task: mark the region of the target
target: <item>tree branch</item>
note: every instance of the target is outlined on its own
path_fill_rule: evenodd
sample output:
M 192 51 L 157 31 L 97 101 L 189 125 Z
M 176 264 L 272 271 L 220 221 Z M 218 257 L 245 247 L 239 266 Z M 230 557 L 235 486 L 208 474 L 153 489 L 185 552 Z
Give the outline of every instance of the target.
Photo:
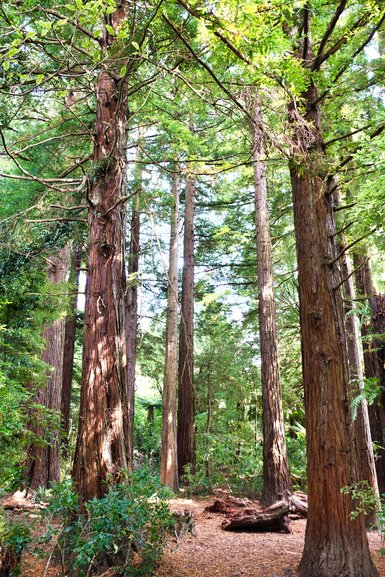
M 252 117 L 249 113 L 244 107 L 234 96 L 223 84 L 208 65 L 199 57 L 184 37 L 168 18 L 163 14 L 162 17 L 167 23 L 170 27 L 180 39 L 200 65 L 204 68 L 215 81 L 221 89 L 236 105 L 251 121 Z
M 321 57 L 326 44 L 333 32 L 337 23 L 345 8 L 348 0 L 341 0 L 340 4 L 339 4 L 333 17 L 330 22 L 328 27 L 320 43 L 318 51 L 315 60 L 316 63 L 317 58 Z
M 363 240 L 367 238 L 377 230 L 376 226 L 369 231 L 369 232 L 352 242 L 348 245 L 343 248 L 336 258 L 332 260 L 329 264 L 329 266 L 331 266 L 337 262 L 348 250 Z

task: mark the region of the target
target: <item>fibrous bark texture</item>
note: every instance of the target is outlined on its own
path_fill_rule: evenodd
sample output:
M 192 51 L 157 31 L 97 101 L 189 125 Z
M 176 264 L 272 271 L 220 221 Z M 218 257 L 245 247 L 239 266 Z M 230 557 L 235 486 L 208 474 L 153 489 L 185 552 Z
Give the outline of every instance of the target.
M 368 322 L 361 325 L 361 333 L 363 338 L 364 360 L 365 378 L 374 380 L 378 384 L 385 384 L 383 364 L 384 358 L 385 344 L 375 337 L 370 337 L 371 333 L 374 335 L 385 332 L 380 330 L 383 325 L 381 317 L 378 313 L 377 299 L 384 299 L 376 296 L 371 271 L 369 260 L 366 254 L 354 253 L 355 278 L 358 296 L 367 298 L 372 313 Z M 372 440 L 377 446 L 375 463 L 376 467 L 379 492 L 381 496 L 385 492 L 385 395 L 383 392 L 380 397 L 370 404 L 368 408 L 371 434 Z
M 267 194 L 266 165 L 264 161 L 264 141 L 262 116 L 258 100 L 256 99 L 252 126 L 253 138 L 254 179 L 255 197 L 255 215 L 257 235 L 257 261 L 261 363 L 262 396 L 263 408 L 263 483 L 261 502 L 263 507 L 271 504 L 290 493 L 292 488 L 287 456 L 282 405 L 282 398 L 279 367 L 277 334 L 274 295 L 272 250 L 270 232 Z
M 126 175 L 126 155 L 125 150 L 127 115 L 127 86 L 125 78 L 118 80 L 110 76 L 106 69 L 99 73 L 96 91 L 96 116 L 95 139 L 93 155 L 94 172 L 89 193 L 90 206 L 88 224 L 89 234 L 84 332 L 83 361 L 79 427 L 73 472 L 76 488 L 84 501 L 103 495 L 107 489 L 107 482 L 112 479 L 120 481 L 122 469 L 127 469 L 127 442 L 125 438 L 124 415 L 127 402 L 125 314 L 124 307 L 125 281 L 124 251 L 125 211 L 120 200 L 125 193 Z M 121 9 L 110 15 L 115 28 L 126 16 L 127 4 L 123 4 Z
M 194 382 L 193 378 L 194 362 L 194 216 L 195 194 L 195 183 L 194 176 L 190 174 L 186 178 L 185 195 L 184 234 L 181 310 L 179 349 L 178 421 L 177 430 L 178 465 L 179 477 L 183 475 L 184 467 L 188 464 L 194 466 L 194 448 L 195 442 L 194 419 Z
M 282 500 L 276 502 L 269 507 L 261 510 L 253 509 L 247 509 L 235 512 L 227 517 L 222 523 L 222 529 L 229 531 L 260 531 L 277 532 L 292 533 L 289 527 L 290 521 L 288 517 L 289 509 L 289 505 L 286 500 Z
M 296 103 L 292 103 L 289 109 L 289 117 L 293 130 L 292 158 L 290 167 L 293 197 L 298 267 L 303 374 L 307 428 L 308 517 L 303 555 L 298 573 L 302 577 L 372 577 L 378 575 L 370 556 L 364 520 L 361 516 L 354 520 L 349 519 L 353 506 L 350 496 L 341 493 L 341 488 L 352 484 L 354 480 L 354 444 L 352 448 L 352 425 L 348 390 L 349 382 L 347 351 L 342 298 L 338 288 L 341 278 L 337 257 L 334 216 L 331 196 L 326 194 L 323 170 L 324 150 L 315 85 L 311 84 L 302 96 L 305 112 L 301 114 Z
M 179 193 L 180 181 L 178 173 L 174 173 L 172 186 L 173 202 L 171 217 L 168 280 L 167 306 L 164 381 L 162 401 L 162 430 L 160 476 L 161 482 L 177 492 L 179 488 L 178 477 L 177 450 L 177 428 L 176 424 L 177 410 L 178 346 L 178 231 Z
M 342 233 L 339 237 L 338 252 L 342 255 L 340 259 L 341 275 L 344 280 L 342 287 L 344 302 L 345 319 L 350 389 L 351 400 L 362 392 L 364 387 L 363 374 L 363 364 L 361 343 L 355 303 L 355 292 L 350 255 L 346 249 L 347 243 L 346 236 Z M 355 478 L 356 482 L 366 481 L 373 490 L 379 504 L 379 496 L 377 479 L 368 412 L 368 406 L 365 398 L 362 398 L 357 407 L 355 418 L 353 423 L 354 441 L 356 449 L 355 472 Z M 375 525 L 377 521 L 377 516 L 375 510 L 366 516 L 366 523 L 368 527 Z M 336 206 L 341 205 L 341 194 L 337 186 L 334 196 L 334 202 Z M 335 179 L 331 178 L 330 183 L 335 189 Z
M 125 419 L 125 432 L 127 443 L 127 457 L 129 470 L 132 468 L 133 452 L 134 412 L 135 387 L 136 379 L 136 359 L 137 337 L 138 307 L 138 279 L 140 248 L 140 196 L 142 176 L 141 153 L 140 145 L 139 143 L 137 154 L 134 178 L 135 195 L 132 202 L 130 232 L 130 244 L 128 262 L 128 277 L 126 297 L 126 340 L 127 362 L 127 403 Z
M 347 279 L 343 285 L 343 291 L 345 307 L 345 319 L 347 336 L 348 358 L 349 373 L 351 394 L 355 396 L 361 393 L 364 387 L 362 360 L 358 319 L 355 313 L 355 294 L 349 253 L 344 252 L 341 261 L 341 273 L 343 278 Z M 357 453 L 355 466 L 356 472 L 356 482 L 367 481 L 379 503 L 379 494 L 369 418 L 368 405 L 365 398 L 362 398 L 357 408 L 353 426 L 356 449 Z M 376 524 L 376 513 L 372 512 L 367 517 L 367 526 Z M 342 238 L 342 249 L 346 244 L 346 240 Z
M 52 430 L 52 427 L 48 427 L 43 423 L 49 421 L 49 417 L 39 414 L 38 420 L 32 414 L 29 426 L 32 433 L 42 440 L 30 446 L 26 468 L 26 484 L 32 491 L 42 487 L 47 488 L 53 482 L 60 481 L 60 437 L 59 430 Z M 48 366 L 45 386 L 37 392 L 35 401 L 49 411 L 53 411 L 60 417 L 62 388 L 63 358 L 65 318 L 59 318 L 44 327 L 43 335 L 45 342 L 45 347 L 42 354 L 42 359 Z M 51 255 L 48 260 L 48 277 L 51 283 L 56 284 L 67 280 L 69 264 L 69 244 L 66 244 L 57 255 Z
M 69 309 L 69 313 L 65 320 L 64 350 L 63 353 L 63 368 L 62 387 L 61 406 L 63 437 L 62 446 L 63 454 L 67 454 L 68 444 L 68 438 L 70 430 L 70 413 L 74 354 L 75 347 L 77 302 L 81 261 L 81 250 L 75 243 L 72 248 L 71 265 L 69 278 L 70 290 L 74 293 L 70 295 Z

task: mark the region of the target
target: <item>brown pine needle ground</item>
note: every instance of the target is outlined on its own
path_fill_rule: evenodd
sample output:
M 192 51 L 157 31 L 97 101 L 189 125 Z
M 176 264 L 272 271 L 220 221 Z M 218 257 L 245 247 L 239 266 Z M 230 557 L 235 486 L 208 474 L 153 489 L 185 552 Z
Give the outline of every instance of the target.
M 155 572 L 153 577 L 296 577 L 296 569 L 301 558 L 303 548 L 306 520 L 293 520 L 291 524 L 292 534 L 274 533 L 252 533 L 230 532 L 221 530 L 222 515 L 204 512 L 206 506 L 213 503 L 214 498 L 202 500 L 178 498 L 170 501 L 170 509 L 182 512 L 186 509 L 193 511 L 197 536 L 194 538 L 189 535 L 183 536 L 179 541 L 171 540 Z M 25 554 L 23 560 L 21 577 L 60 577 L 59 567 L 51 566 L 45 574 L 47 560 L 39 559 L 30 554 Z M 381 577 L 385 577 L 385 557 L 380 556 L 381 540 L 380 534 L 371 532 L 369 538 L 372 555 Z M 108 571 L 102 577 L 113 577 L 113 571 Z M 258 507 L 257 502 L 252 505 Z
M 306 521 L 302 519 L 291 521 L 292 534 L 272 533 L 244 533 L 223 531 L 221 527 L 222 515 L 204 512 L 204 508 L 213 502 L 184 499 L 176 499 L 170 502 L 171 510 L 180 511 L 187 509 L 194 511 L 197 538 L 186 536 L 166 550 L 158 568 L 155 573 L 155 577 L 294 577 L 302 554 Z M 381 577 L 385 577 L 385 557 L 380 556 L 381 539 L 379 534 L 369 532 L 369 539 L 373 558 Z

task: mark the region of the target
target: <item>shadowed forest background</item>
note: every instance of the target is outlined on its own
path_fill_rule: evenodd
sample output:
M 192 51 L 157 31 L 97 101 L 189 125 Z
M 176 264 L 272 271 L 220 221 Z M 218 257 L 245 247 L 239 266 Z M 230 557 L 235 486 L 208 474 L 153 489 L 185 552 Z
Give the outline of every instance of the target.
M 77 0 L 73 2 L 22 0 L 0 4 L 0 497 L 0 576 L 24 575 L 29 563 L 35 575 L 151 575 L 165 547 L 175 540 L 180 576 L 202 534 L 211 542 L 211 513 L 224 515 L 221 531 L 282 532 L 276 539 L 306 531 L 304 545 L 296 541 L 296 560 L 279 566 L 280 576 L 321 577 L 376 577 L 383 566 L 378 551 L 383 532 L 385 481 L 385 344 L 384 250 L 385 4 L 381 1 L 217 1 Z M 253 550 L 253 542 L 242 534 L 238 545 Z M 222 547 L 219 537 L 209 551 Z M 203 512 L 198 496 L 210 508 Z

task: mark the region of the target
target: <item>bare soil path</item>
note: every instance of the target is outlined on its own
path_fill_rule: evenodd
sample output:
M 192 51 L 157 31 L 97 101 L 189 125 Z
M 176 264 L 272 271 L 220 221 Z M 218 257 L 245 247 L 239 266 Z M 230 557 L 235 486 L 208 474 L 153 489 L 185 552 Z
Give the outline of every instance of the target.
M 293 534 L 271 533 L 234 533 L 221 530 L 222 515 L 204 512 L 204 508 L 213 501 L 202 501 L 178 498 L 170 502 L 170 506 L 173 511 L 183 511 L 187 509 L 194 512 L 197 537 L 185 536 L 165 550 L 164 555 L 155 573 L 156 577 L 294 577 L 302 553 L 306 520 L 293 520 L 290 526 Z M 380 556 L 381 539 L 378 533 L 368 533 L 373 558 L 381 577 L 385 577 L 385 557 Z

